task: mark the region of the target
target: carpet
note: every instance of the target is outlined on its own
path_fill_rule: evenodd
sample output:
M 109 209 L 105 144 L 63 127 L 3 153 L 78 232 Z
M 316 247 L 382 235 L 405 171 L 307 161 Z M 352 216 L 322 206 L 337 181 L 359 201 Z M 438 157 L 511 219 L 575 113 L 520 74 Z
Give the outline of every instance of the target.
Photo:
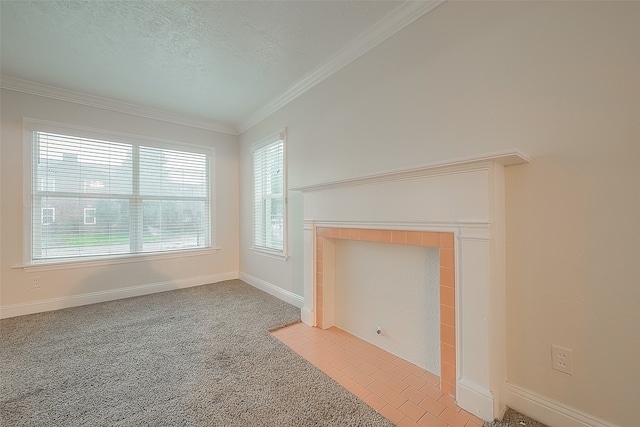
M 390 422 L 268 333 L 267 331 L 299 321 L 299 309 L 237 280 L 9 319 L 0 320 L 0 426 L 346 426 L 393 426 Z
M 487 423 L 487 427 L 547 427 L 546 425 L 532 419 L 508 407 L 502 420 L 489 423 Z

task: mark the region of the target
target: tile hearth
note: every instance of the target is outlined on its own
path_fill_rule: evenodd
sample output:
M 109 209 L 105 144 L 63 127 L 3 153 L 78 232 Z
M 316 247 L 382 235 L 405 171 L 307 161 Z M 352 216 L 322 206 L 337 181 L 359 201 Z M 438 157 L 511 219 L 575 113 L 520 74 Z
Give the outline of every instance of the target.
M 324 372 L 348 390 L 363 400 L 375 410 L 398 426 L 447 427 L 483 427 L 483 421 L 458 407 L 450 394 L 440 391 L 440 377 L 335 327 L 324 330 L 298 323 L 272 332 L 274 336 Z

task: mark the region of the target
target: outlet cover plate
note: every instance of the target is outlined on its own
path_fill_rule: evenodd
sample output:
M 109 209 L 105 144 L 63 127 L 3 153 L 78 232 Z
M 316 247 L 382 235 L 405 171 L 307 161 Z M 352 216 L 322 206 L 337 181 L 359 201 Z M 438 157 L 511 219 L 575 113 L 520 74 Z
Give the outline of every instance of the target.
M 551 344 L 551 352 L 552 368 L 559 371 L 569 374 L 569 375 L 573 375 L 573 357 L 572 353 L 574 350 L 563 347 Z

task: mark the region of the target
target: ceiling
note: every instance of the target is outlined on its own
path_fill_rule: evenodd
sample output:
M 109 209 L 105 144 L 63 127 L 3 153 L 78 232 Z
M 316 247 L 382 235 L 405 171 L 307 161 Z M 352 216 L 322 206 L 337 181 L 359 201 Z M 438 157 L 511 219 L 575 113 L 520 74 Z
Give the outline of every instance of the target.
M 15 1 L 1 0 L 0 5 L 0 71 L 3 87 L 93 104 L 101 104 L 141 115 L 171 117 L 177 122 L 191 122 L 202 127 L 232 133 L 240 132 L 342 67 L 437 5 L 439 1 L 407 2 L 399 1 Z

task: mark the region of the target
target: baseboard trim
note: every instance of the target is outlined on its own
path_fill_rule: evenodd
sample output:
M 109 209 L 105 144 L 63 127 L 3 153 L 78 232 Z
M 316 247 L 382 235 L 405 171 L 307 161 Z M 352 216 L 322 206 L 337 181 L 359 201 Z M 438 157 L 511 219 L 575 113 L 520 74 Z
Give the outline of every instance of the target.
M 301 321 L 307 325 L 312 327 L 316 326 L 315 321 L 315 312 L 311 310 L 309 310 L 302 306 L 301 311 Z
M 493 411 L 494 404 L 492 395 L 490 391 L 484 389 L 479 385 L 471 383 L 468 381 L 463 380 L 458 382 L 456 393 L 457 401 L 458 405 L 470 413 L 486 421 L 493 421 L 494 416 Z
M 238 272 L 228 272 L 214 275 L 201 276 L 160 282 L 117 289 L 67 296 L 35 301 L 31 302 L 0 306 L 0 318 L 7 318 L 85 305 L 156 293 L 178 289 L 191 287 L 228 280 L 238 279 Z
M 304 304 L 304 300 L 303 297 L 286 290 L 249 274 L 240 272 L 239 275 L 239 279 L 243 281 L 288 303 L 298 308 L 302 308 Z
M 616 425 L 600 419 L 547 397 L 513 384 L 507 382 L 506 389 L 506 402 L 508 406 L 528 416 L 552 427 L 620 427 Z

